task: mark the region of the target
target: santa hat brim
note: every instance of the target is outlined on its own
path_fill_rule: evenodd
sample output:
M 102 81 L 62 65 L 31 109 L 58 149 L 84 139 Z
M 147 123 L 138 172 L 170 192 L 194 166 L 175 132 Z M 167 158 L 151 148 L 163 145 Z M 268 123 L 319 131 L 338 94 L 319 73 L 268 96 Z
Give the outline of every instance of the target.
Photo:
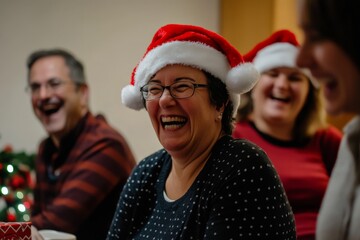
M 181 41 L 171 41 L 163 44 L 149 51 L 140 62 L 138 65 L 134 75 L 134 85 L 129 85 L 122 89 L 122 102 L 128 107 L 138 110 L 143 107 L 142 96 L 141 98 L 140 88 L 147 83 L 154 74 L 166 66 L 173 64 L 181 64 L 194 67 L 208 72 L 222 81 L 226 86 L 230 94 L 231 99 L 236 108 L 238 106 L 239 98 L 237 94 L 250 90 L 258 79 L 258 74 L 251 63 L 241 64 L 232 68 L 229 64 L 228 60 L 224 54 L 214 48 L 199 42 Z
M 256 69 L 261 73 L 263 73 L 269 70 L 280 67 L 298 68 L 296 62 L 296 58 L 299 51 L 299 48 L 289 43 L 279 42 L 280 43 L 275 43 L 266 47 L 257 53 L 256 57 L 254 58 L 253 63 Z M 314 86 L 318 88 L 318 83 L 311 74 L 311 72 L 306 69 L 300 69 L 309 79 Z

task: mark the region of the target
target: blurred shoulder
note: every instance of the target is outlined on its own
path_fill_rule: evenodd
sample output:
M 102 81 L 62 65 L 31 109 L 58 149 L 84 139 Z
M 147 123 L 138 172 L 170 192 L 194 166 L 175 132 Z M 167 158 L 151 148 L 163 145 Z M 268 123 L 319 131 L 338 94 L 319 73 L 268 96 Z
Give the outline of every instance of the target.
M 263 154 L 264 153 L 263 149 L 253 142 L 243 138 L 239 139 L 236 139 L 230 136 L 224 136 L 223 139 L 219 140 L 219 144 L 221 144 L 221 148 L 227 151 L 229 151 L 237 153 L 243 153 L 247 152 L 252 153 L 259 153 Z
M 248 140 L 244 139 L 235 139 L 230 136 L 225 136 L 217 142 L 217 146 L 214 149 L 213 155 L 218 157 L 219 159 L 223 159 L 226 161 L 241 162 L 244 164 L 247 162 L 251 162 L 251 164 L 264 163 L 268 163 L 270 162 L 265 152 L 259 146 L 252 142 Z
M 317 139 L 324 143 L 325 142 L 329 142 L 340 143 L 340 142 L 342 138 L 343 134 L 340 130 L 335 127 L 330 125 L 326 128 L 321 129 L 316 132 L 315 137 Z

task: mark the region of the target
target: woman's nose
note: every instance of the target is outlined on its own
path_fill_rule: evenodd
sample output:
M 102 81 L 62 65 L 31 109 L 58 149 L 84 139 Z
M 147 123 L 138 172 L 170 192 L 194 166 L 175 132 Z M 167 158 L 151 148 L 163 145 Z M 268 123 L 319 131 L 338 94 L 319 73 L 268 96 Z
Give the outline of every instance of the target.
M 159 100 L 159 102 L 160 106 L 164 107 L 168 106 L 174 103 L 175 101 L 168 88 L 165 88 Z
M 287 88 L 289 86 L 289 82 L 288 77 L 286 74 L 279 74 L 279 75 L 276 80 L 275 82 L 275 86 L 283 88 Z

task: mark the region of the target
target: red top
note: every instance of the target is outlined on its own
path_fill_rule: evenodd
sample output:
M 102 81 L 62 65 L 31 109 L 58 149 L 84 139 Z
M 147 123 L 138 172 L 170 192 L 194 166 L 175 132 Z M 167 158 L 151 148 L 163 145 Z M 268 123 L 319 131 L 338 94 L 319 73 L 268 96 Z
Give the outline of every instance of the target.
M 317 131 L 313 138 L 303 142 L 289 141 L 282 141 L 271 137 L 258 131 L 253 123 L 244 122 L 237 123 L 233 132 L 233 138 L 245 138 L 253 142 L 262 148 L 268 155 L 276 169 L 282 181 L 295 217 L 298 240 L 311 239 L 315 239 L 315 233 L 316 221 L 322 200 L 329 181 L 329 175 L 334 165 L 342 134 L 337 128 L 331 127 Z

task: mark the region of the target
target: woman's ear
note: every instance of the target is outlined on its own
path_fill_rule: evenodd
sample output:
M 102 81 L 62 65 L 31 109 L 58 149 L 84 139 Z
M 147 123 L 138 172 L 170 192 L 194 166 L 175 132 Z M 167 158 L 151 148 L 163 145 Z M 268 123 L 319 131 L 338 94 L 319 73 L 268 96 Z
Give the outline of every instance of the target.
M 222 106 L 217 106 L 216 109 L 217 110 L 216 113 L 216 119 L 221 121 L 222 117 L 225 107 L 228 103 L 228 100 L 227 102 L 221 105 Z

